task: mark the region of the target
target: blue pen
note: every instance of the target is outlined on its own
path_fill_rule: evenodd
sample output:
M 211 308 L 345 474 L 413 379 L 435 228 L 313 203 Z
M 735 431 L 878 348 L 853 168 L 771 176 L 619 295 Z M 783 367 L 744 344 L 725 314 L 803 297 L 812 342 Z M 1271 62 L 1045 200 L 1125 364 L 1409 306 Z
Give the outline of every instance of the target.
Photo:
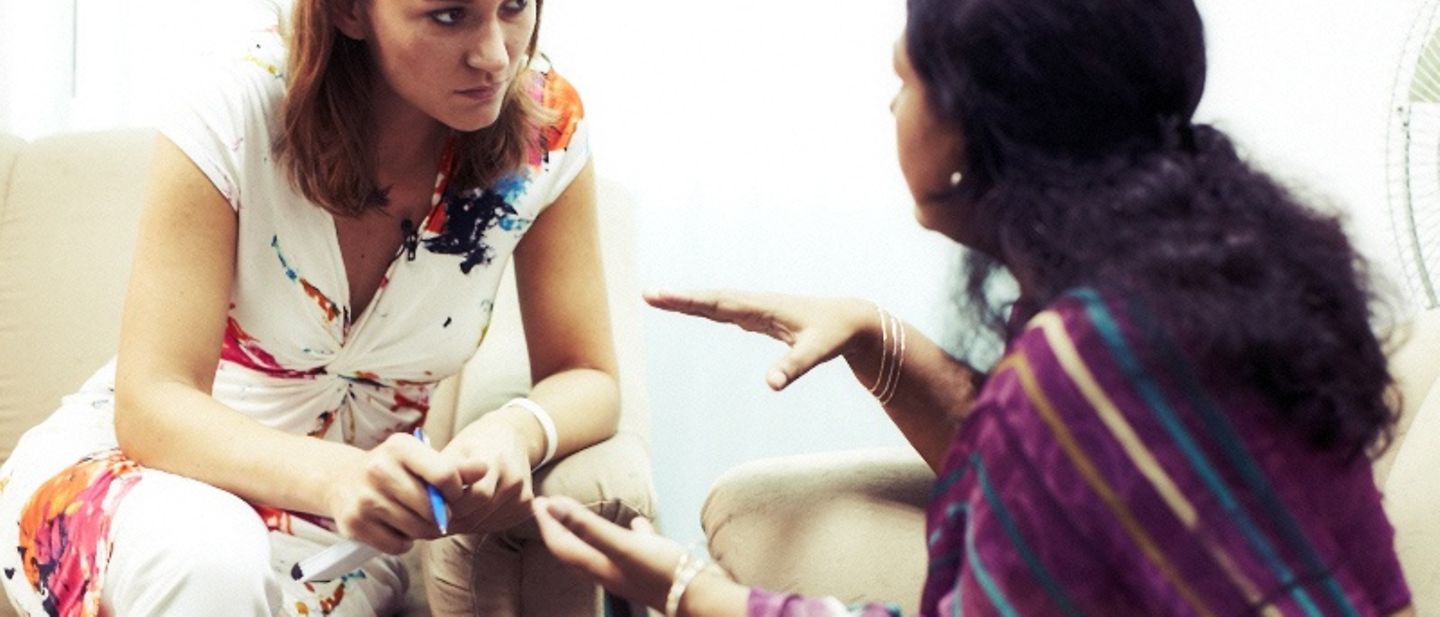
M 447 507 L 439 490 L 434 486 L 427 482 L 426 487 L 429 498 L 434 519 L 439 529 L 442 534 L 448 534 L 448 520 Z M 413 432 L 414 436 L 424 444 L 429 446 L 429 441 L 421 427 L 417 426 Z

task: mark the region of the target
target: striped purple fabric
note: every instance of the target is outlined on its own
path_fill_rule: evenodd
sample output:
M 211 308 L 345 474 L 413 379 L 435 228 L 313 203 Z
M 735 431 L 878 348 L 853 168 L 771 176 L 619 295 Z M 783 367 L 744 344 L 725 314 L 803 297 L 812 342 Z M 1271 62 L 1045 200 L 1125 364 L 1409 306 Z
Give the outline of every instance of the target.
M 1312 451 L 1297 432 L 1280 426 L 1257 392 L 1207 388 L 1184 355 L 1144 310 L 1118 298 L 1078 289 L 1035 317 L 1010 345 L 953 442 L 928 513 L 929 569 L 921 603 L 921 615 L 1388 615 L 1409 605 L 1409 595 L 1393 547 L 1393 530 L 1385 517 L 1368 460 Z M 754 590 L 749 604 L 751 617 L 794 617 L 820 615 L 899 615 L 893 608 L 880 605 L 845 607 L 833 599 L 813 599 Z

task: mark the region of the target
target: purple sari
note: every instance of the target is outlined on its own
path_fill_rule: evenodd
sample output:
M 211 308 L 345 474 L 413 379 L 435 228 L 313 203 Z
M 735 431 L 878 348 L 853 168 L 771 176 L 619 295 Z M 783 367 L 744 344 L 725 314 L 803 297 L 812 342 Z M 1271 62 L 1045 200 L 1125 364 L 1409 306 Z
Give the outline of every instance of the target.
M 1312 450 L 1295 430 L 1280 426 L 1257 392 L 1206 388 L 1181 352 L 1142 309 L 1089 290 L 1079 289 L 1036 316 L 1010 344 L 953 441 L 927 513 L 929 567 L 921 604 L 921 615 L 1387 615 L 1408 606 L 1411 601 L 1393 547 L 1393 530 L 1384 514 L 1368 459 Z M 838 601 L 756 591 L 750 596 L 750 617 L 899 616 L 898 608 L 882 605 L 844 607 Z

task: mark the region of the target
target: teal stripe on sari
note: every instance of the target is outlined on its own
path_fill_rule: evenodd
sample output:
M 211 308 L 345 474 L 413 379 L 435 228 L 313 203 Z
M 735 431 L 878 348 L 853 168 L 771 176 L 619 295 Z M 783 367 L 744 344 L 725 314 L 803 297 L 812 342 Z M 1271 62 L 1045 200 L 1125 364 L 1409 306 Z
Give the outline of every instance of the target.
M 966 562 L 974 574 L 976 580 L 996 610 L 1004 617 L 1017 617 L 1017 613 L 999 586 L 991 576 L 980 559 L 974 543 L 974 530 L 973 525 L 967 525 L 965 537 Z M 959 596 L 957 592 L 956 605 L 959 606 Z
M 971 454 L 971 464 L 975 469 L 983 495 L 1015 549 L 1032 573 L 1039 581 L 1049 597 L 1059 606 L 1065 615 L 1079 616 L 1081 613 L 1059 584 L 1040 561 L 1034 550 L 1024 539 L 1012 516 L 1002 502 L 996 490 L 990 482 L 987 470 L 979 454 Z
M 1179 379 L 1191 405 L 1201 412 L 1202 422 L 1211 438 L 1220 444 L 1226 459 L 1237 468 L 1248 489 L 1260 496 L 1265 512 L 1282 533 L 1290 547 L 1302 556 L 1310 570 L 1309 577 L 1322 578 L 1322 584 L 1332 602 L 1346 617 L 1359 617 L 1358 609 L 1350 602 L 1329 568 L 1324 567 L 1321 558 L 1292 515 L 1282 502 L 1259 466 L 1244 448 L 1238 435 L 1200 383 L 1197 377 L 1150 312 L 1134 302 L 1126 302 L 1128 313 L 1142 329 L 1149 342 L 1155 345 L 1171 374 Z
M 1146 371 L 1126 341 L 1122 332 L 1098 293 L 1092 289 L 1084 288 L 1070 291 L 1066 294 L 1083 302 L 1087 314 L 1115 360 L 1155 416 L 1178 446 L 1192 468 L 1216 498 L 1251 546 L 1255 549 L 1285 587 L 1289 588 L 1292 597 L 1308 616 L 1317 617 L 1322 614 L 1312 598 L 1298 583 L 1294 573 L 1283 561 L 1274 547 L 1259 530 L 1233 494 L 1165 399 L 1157 382 Z

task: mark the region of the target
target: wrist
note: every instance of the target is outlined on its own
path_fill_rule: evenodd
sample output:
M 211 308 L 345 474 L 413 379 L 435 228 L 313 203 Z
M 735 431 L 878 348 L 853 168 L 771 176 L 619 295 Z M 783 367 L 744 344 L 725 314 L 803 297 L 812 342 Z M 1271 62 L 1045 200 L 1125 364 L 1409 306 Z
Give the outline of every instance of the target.
M 847 361 L 858 361 L 862 358 L 870 359 L 881 350 L 882 325 L 877 316 L 878 305 L 873 301 L 861 299 L 852 299 L 846 301 L 842 310 L 850 330 L 850 336 L 840 350 Z
M 699 573 L 690 584 L 681 600 L 678 614 L 685 617 L 722 617 L 741 616 L 746 614 L 750 589 L 737 583 L 719 565 L 711 564 Z
M 302 495 L 318 496 L 319 502 L 307 507 L 297 508 L 302 511 L 307 511 L 329 518 L 335 518 L 342 504 L 347 498 L 344 492 L 353 489 L 353 481 L 347 479 L 343 481 L 335 480 L 365 469 L 367 452 L 356 447 L 346 445 L 323 442 L 320 446 L 327 451 L 316 452 L 321 455 L 311 458 L 312 465 L 301 465 L 300 468 L 312 470 L 313 475 L 303 484 L 310 487 L 319 486 L 325 488 L 317 493 L 306 490 Z
M 464 433 L 492 435 L 497 433 L 504 434 L 517 450 L 524 453 L 530 468 L 534 468 L 544 455 L 546 437 L 542 428 L 532 415 L 527 411 L 513 406 L 503 406 L 482 416 L 465 429 Z M 468 451 L 466 444 L 462 444 L 462 452 L 469 455 L 474 453 Z

